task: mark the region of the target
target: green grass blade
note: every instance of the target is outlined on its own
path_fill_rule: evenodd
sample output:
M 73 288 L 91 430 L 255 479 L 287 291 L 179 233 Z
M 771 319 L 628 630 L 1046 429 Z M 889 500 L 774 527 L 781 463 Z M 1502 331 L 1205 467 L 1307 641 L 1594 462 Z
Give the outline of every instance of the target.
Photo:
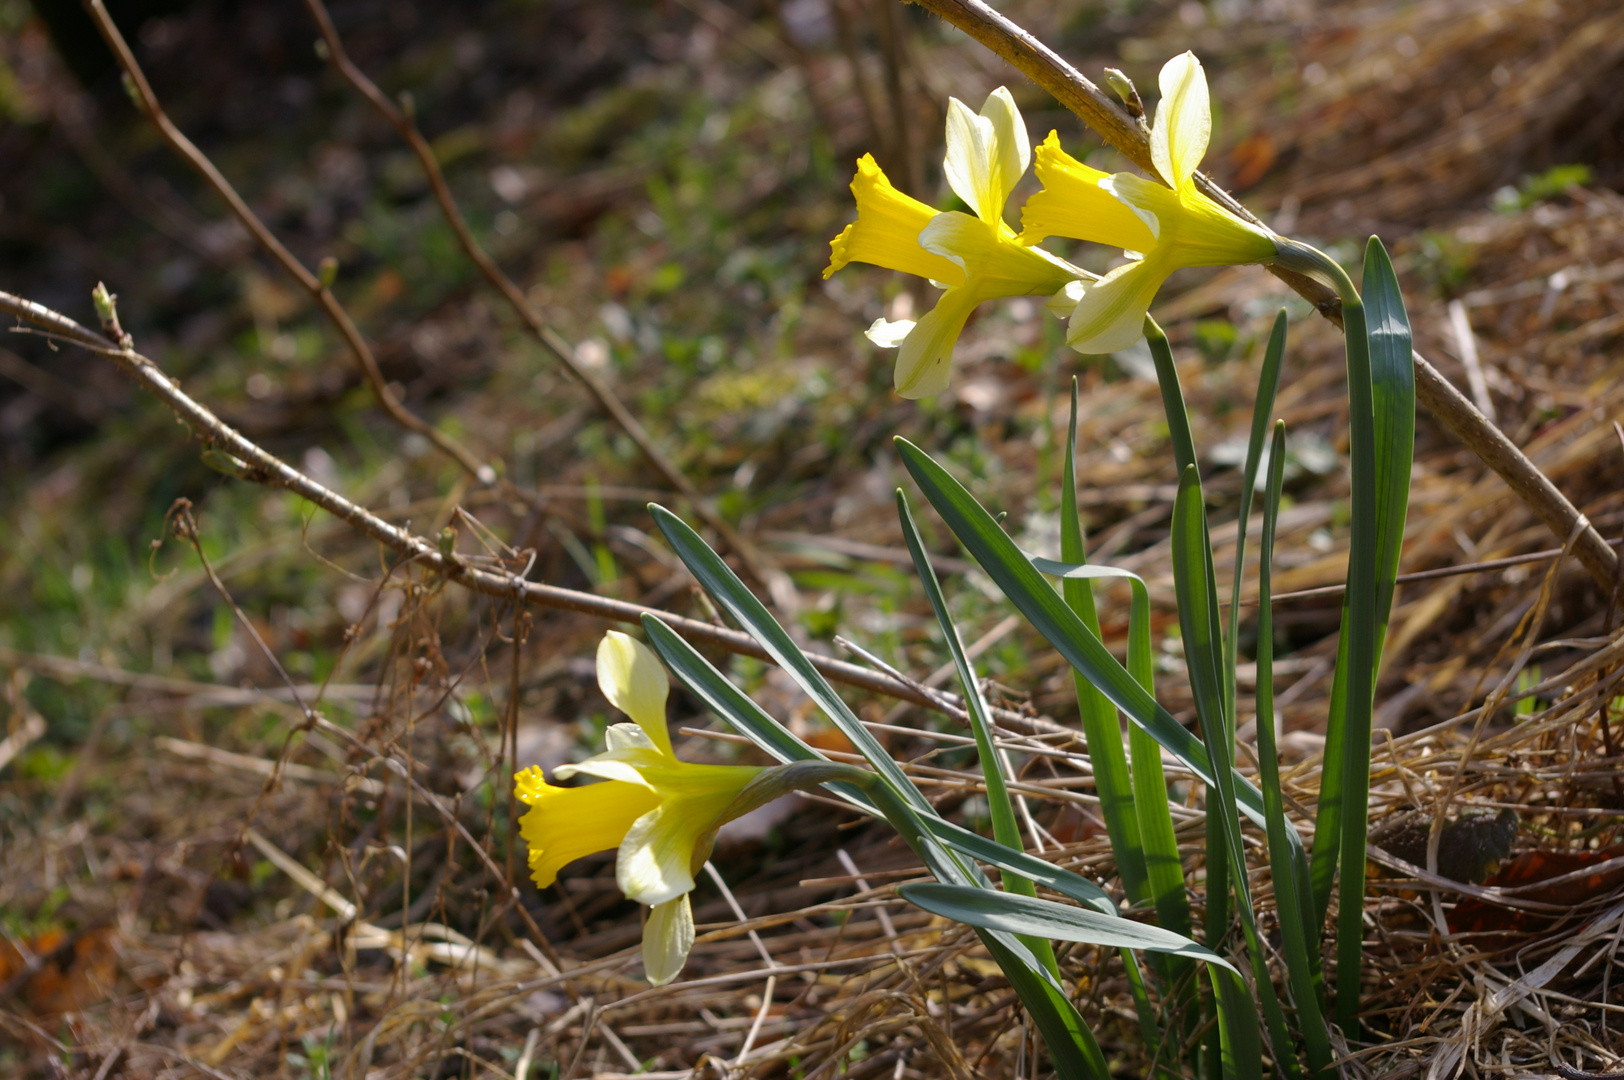
M 1003 758 L 993 740 L 988 708 L 980 683 L 966 654 L 961 637 L 949 613 L 933 567 L 926 552 L 903 492 L 899 489 L 896 494 L 898 516 L 910 555 L 942 632 L 960 682 L 983 773 L 994 836 L 998 843 L 1016 851 L 1025 851 L 1003 770 Z M 1059 971 L 1052 947 L 1046 939 L 1033 938 L 1022 941 L 1058 980 Z M 1016 873 L 1003 872 L 1002 881 L 1006 892 L 1035 897 L 1035 887 L 1030 880 Z
M 1414 455 L 1416 398 L 1411 326 L 1392 264 L 1378 237 L 1371 237 L 1367 247 L 1363 285 L 1371 356 L 1372 397 L 1374 412 L 1378 521 L 1377 612 L 1379 636 L 1384 637 L 1388 623 L 1404 533 Z
M 738 622 L 799 685 L 876 770 L 924 816 L 936 816 L 936 811 L 814 666 L 779 623 L 724 562 L 686 523 L 665 508 L 652 504 L 649 509 L 667 542 L 719 607 Z
M 1365 307 L 1357 321 L 1347 318 L 1351 418 L 1364 410 L 1358 424 L 1350 423 L 1350 443 L 1354 466 L 1353 536 L 1348 581 L 1350 642 L 1348 691 L 1343 740 L 1337 947 L 1337 1017 L 1349 1038 L 1358 1038 L 1365 858 L 1373 695 L 1394 587 L 1406 513 L 1413 452 L 1415 402 L 1410 327 L 1390 261 L 1378 238 L 1372 237 L 1367 245 L 1363 286 Z M 1355 380 L 1356 351 L 1365 370 L 1363 380 Z M 1357 384 L 1362 401 L 1351 390 Z M 1355 350 L 1356 337 L 1365 347 Z
M 1171 540 L 1175 585 L 1190 683 L 1215 779 L 1207 794 L 1209 883 L 1214 879 L 1211 868 L 1219 857 L 1227 863 L 1259 1000 L 1280 1069 L 1287 1076 L 1298 1075 L 1294 1048 L 1272 981 L 1253 910 L 1240 831 L 1235 774 L 1232 767 L 1233 739 L 1229 718 L 1225 716 L 1223 657 L 1209 536 L 1202 490 L 1195 465 L 1184 470 L 1174 509 Z M 1209 920 L 1209 946 L 1220 938 Z M 1213 852 L 1213 837 L 1221 838 L 1222 853 Z M 1216 898 L 1210 883 L 1207 901 L 1210 911 Z
M 824 759 L 818 751 L 801 741 L 755 703 L 680 636 L 653 615 L 645 615 L 643 624 L 655 651 L 681 683 L 715 713 L 769 754 L 783 762 Z M 1099 885 L 1082 876 L 1020 850 L 1007 847 L 943 818 L 924 819 L 923 826 L 940 843 L 1004 871 L 1020 875 L 1113 917 L 1117 905 Z M 837 792 L 865 809 L 878 809 L 863 791 L 843 785 L 832 785 Z
M 1350 425 L 1352 535 L 1336 677 L 1334 681 L 1311 876 L 1317 912 L 1326 910 L 1333 876 L 1339 880 L 1336 1018 L 1350 1038 L 1357 1037 L 1362 949 L 1365 841 L 1374 685 L 1392 589 L 1383 587 L 1384 566 L 1396 568 L 1413 445 L 1413 376 L 1409 368 L 1408 324 L 1386 254 L 1374 240 L 1367 248 L 1365 286 L 1377 299 L 1374 336 L 1365 304 L 1347 288 L 1343 299 Z M 1374 359 L 1380 363 L 1383 444 L 1379 443 Z
M 945 884 L 909 884 L 898 886 L 897 894 L 924 910 L 968 925 L 1111 948 L 1126 948 L 1194 958 L 1239 974 L 1229 961 L 1191 939 L 1153 925 L 1104 915 L 1089 908 L 1072 907 L 1051 901 Z
M 901 886 L 897 892 L 910 902 L 930 912 L 970 925 L 1101 946 L 1155 951 L 1204 961 L 1218 991 L 1220 1032 L 1223 1042 L 1226 1075 L 1241 1080 L 1262 1080 L 1261 1044 L 1253 1004 L 1238 971 L 1225 959 L 1188 938 L 1155 926 L 1106 918 L 1094 912 L 1045 901 L 950 886 L 925 884 Z
M 1028 853 L 1009 848 L 945 819 L 926 819 L 925 826 L 935 838 L 948 847 L 966 854 L 1005 872 L 1018 874 L 1092 908 L 1107 916 L 1117 917 L 1116 904 L 1100 886 L 1086 878 Z
M 681 683 L 713 712 L 767 753 L 782 762 L 824 760 L 823 755 L 801 740 L 758 705 L 665 623 L 652 614 L 644 614 L 642 624 L 651 645 L 664 664 Z M 834 785 L 832 789 L 848 801 L 865 809 L 874 810 L 874 804 L 865 793 L 849 785 Z
M 1274 724 L 1272 608 L 1271 603 L 1272 562 L 1279 511 L 1285 452 L 1285 425 L 1276 426 L 1265 493 L 1264 519 L 1260 548 L 1257 667 L 1257 743 L 1260 768 L 1259 779 L 1265 802 L 1269 856 L 1288 978 L 1311 1073 L 1321 1080 L 1331 1080 L 1333 1055 L 1322 1011 L 1322 979 L 1317 961 L 1319 920 L 1315 917 L 1301 845 L 1289 843 L 1286 830 L 1296 831 L 1286 818 L 1280 786 Z
M 1009 981 L 1043 1037 L 1058 1076 L 1065 1080 L 1110 1080 L 1108 1066 L 1096 1039 L 1057 980 L 1015 934 L 996 927 L 975 927 L 978 936 Z M 993 892 L 983 878 L 972 885 L 965 867 L 941 848 L 927 830 L 948 824 L 939 817 L 923 818 L 901 795 L 882 783 L 872 791 L 876 805 L 930 870 L 948 886 L 990 896 L 1006 895 Z M 971 838 L 993 844 L 970 833 Z M 1017 854 L 996 844 L 1009 855 Z M 1097 911 L 1101 918 L 1113 918 Z
M 1192 432 L 1174 357 L 1165 334 L 1154 320 L 1147 317 L 1144 327 L 1147 345 L 1154 362 L 1176 468 L 1181 479 L 1189 470 L 1198 468 Z M 1226 855 L 1227 833 L 1220 823 L 1209 814 L 1207 832 L 1207 860 L 1206 930 L 1208 943 L 1218 948 L 1230 921 L 1228 873 L 1228 861 Z M 1225 719 L 1223 728 L 1233 742 L 1233 727 L 1229 709 L 1221 709 L 1217 715 Z
M 1136 724 L 1129 727 L 1134 807 L 1140 826 L 1139 833 L 1145 857 L 1146 871 L 1160 926 L 1188 936 L 1191 932 L 1191 918 L 1180 856 L 1173 828 L 1159 743 Z M 1142 578 L 1130 571 L 1101 564 L 1076 564 L 1029 556 L 1032 565 L 1043 574 L 1067 580 L 1125 579 L 1131 586 L 1130 624 L 1126 666 L 1131 677 L 1148 692 L 1153 692 L 1154 651 L 1151 643 L 1149 592 Z
M 1205 747 L 1157 703 L 1088 629 L 980 504 L 949 474 L 920 449 L 900 437 L 895 440 L 906 468 L 962 545 L 1041 634 L 1135 723 L 1141 726 L 1203 781 L 1211 783 L 1211 768 Z M 1239 777 L 1241 805 L 1262 824 L 1261 793 Z
M 1232 716 L 1236 705 L 1235 667 L 1237 660 L 1240 603 L 1248 525 L 1264 444 L 1267 438 L 1285 350 L 1288 323 L 1286 309 L 1281 309 L 1274 322 L 1264 356 L 1250 430 L 1247 451 L 1241 477 L 1242 482 L 1231 598 L 1225 646 L 1226 699 Z
M 884 780 L 869 793 L 874 804 L 938 879 L 970 888 L 989 889 L 991 885 L 973 864 L 965 865 L 930 834 L 929 825 L 947 825 L 862 725 L 769 613 L 696 533 L 663 507 L 650 506 L 658 525 L 681 559 L 721 607 L 746 628 L 856 745 Z M 1090 1030 L 1055 978 L 1020 940 L 996 930 L 979 930 L 981 940 L 1005 974 L 1045 1040 L 1057 1074 L 1065 1080 L 1111 1080 L 1104 1056 Z M 761 732 L 770 752 L 799 753 L 808 748 L 794 746 L 770 731 Z M 757 708 L 739 710 L 739 716 L 758 720 L 767 714 Z M 697 675 L 710 666 L 695 654 L 701 665 L 686 665 L 683 670 Z M 732 697 L 715 681 L 709 684 L 718 701 Z M 670 647 L 675 633 L 650 637 Z M 720 684 L 733 685 L 715 672 Z
M 1151 896 L 1139 820 L 1134 808 L 1134 789 L 1127 761 L 1122 732 L 1115 705 L 1076 670 L 1073 679 L 1085 741 L 1094 768 L 1096 793 L 1124 890 L 1130 903 L 1138 903 Z M 1075 452 L 1079 388 L 1074 377 L 1063 470 L 1061 524 L 1061 558 L 1071 564 L 1087 563 L 1076 495 Z M 1062 593 L 1066 603 L 1097 639 L 1101 633 L 1090 581 L 1068 574 L 1062 577 Z

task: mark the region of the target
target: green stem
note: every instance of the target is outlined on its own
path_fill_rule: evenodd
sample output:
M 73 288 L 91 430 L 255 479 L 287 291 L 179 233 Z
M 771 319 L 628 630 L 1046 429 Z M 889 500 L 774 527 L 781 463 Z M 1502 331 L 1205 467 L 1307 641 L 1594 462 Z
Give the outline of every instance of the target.
M 1365 850 L 1368 821 L 1369 754 L 1379 631 L 1376 607 L 1379 549 L 1374 406 L 1370 346 L 1363 302 L 1347 273 L 1332 258 L 1305 244 L 1281 238 L 1279 264 L 1323 277 L 1336 287 L 1343 304 L 1349 404 L 1351 476 L 1351 536 L 1339 658 L 1328 721 L 1324 778 L 1335 786 L 1322 788 L 1311 871 L 1317 911 L 1324 913 L 1333 876 L 1338 877 L 1336 1016 L 1347 1038 L 1357 1038 L 1362 948 Z

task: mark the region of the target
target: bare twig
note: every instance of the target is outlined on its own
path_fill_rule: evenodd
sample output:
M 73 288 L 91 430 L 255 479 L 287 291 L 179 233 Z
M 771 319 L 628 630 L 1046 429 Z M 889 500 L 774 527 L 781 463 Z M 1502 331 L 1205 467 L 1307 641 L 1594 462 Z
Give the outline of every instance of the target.
M 1618 556 L 1557 487 L 1491 422 L 1418 352 L 1414 354 L 1418 398 L 1440 423 L 1490 467 L 1557 537 L 1564 540 L 1580 527 L 1574 555 L 1605 593 L 1613 593 Z M 1152 162 L 1147 133 L 1119 103 L 1022 28 L 980 0 L 906 0 L 920 5 L 962 30 L 1015 67 L 1099 133 L 1111 145 L 1152 176 L 1157 175 Z M 1337 325 L 1341 326 L 1340 304 L 1325 285 L 1273 265 L 1268 269 Z M 1195 179 L 1202 192 L 1248 221 L 1258 218 L 1199 171 Z
M 766 651 L 747 634 L 650 607 L 526 580 L 522 575 L 479 568 L 455 554 L 442 553 L 435 543 L 390 523 L 318 483 L 250 441 L 180 389 L 153 362 L 130 349 L 120 349 L 103 336 L 50 309 L 0 291 L 0 314 L 10 315 L 40 328 L 52 337 L 109 358 L 147 390 L 162 399 L 200 438 L 241 461 L 240 478 L 263 485 L 292 491 L 346 522 L 351 528 L 410 560 L 480 594 L 550 609 L 571 611 L 617 622 L 636 623 L 650 613 L 693 642 L 710 645 L 732 653 L 769 660 Z M 943 708 L 935 699 L 886 674 L 817 653 L 808 653 L 809 659 L 828 679 L 939 711 Z M 1057 725 L 1002 709 L 993 710 L 1000 723 L 1020 732 L 1060 730 Z
M 325 44 L 328 59 L 336 71 L 394 127 L 399 137 L 409 145 L 424 172 L 436 200 L 463 251 L 491 286 L 500 292 L 531 333 L 584 386 L 603 411 L 632 439 L 649 463 L 692 504 L 696 512 L 740 559 L 752 577 L 778 597 L 784 584 L 756 550 L 703 496 L 696 486 L 662 450 L 612 389 L 579 361 L 575 349 L 545 321 L 514 281 L 491 259 L 473 235 L 450 190 L 433 150 L 412 118 L 391 99 L 350 59 L 322 0 L 304 0 Z
M 405 408 L 390 389 L 373 353 L 350 316 L 327 286 L 295 257 L 257 216 L 208 157 L 168 118 L 137 60 L 101 0 L 84 0 L 86 7 L 127 78 L 133 99 L 174 152 L 198 172 L 272 259 L 312 297 L 334 325 L 355 358 L 379 403 L 397 424 L 428 439 L 484 484 L 494 483 L 498 476 L 491 466 L 478 460 L 470 451 Z

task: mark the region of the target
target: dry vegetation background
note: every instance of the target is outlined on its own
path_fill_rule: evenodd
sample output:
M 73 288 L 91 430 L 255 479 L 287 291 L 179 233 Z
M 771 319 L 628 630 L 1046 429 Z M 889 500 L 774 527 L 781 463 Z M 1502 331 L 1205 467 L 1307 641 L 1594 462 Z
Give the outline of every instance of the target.
M 695 899 L 702 936 L 681 983 L 650 992 L 636 958 L 640 913 L 615 888 L 611 855 L 585 860 L 538 893 L 512 844 L 503 732 L 514 730 L 521 764 L 585 755 L 611 719 L 591 671 L 602 620 L 474 596 L 397 558 L 296 498 L 209 470 L 198 441 L 98 356 L 9 333 L 0 344 L 0 1070 L 7 1076 L 407 1077 L 558 1076 L 1016 1077 L 1044 1074 L 1006 983 L 965 933 L 932 922 L 887 891 L 920 872 L 892 838 L 826 803 L 797 798 L 729 827 Z M 744 543 L 808 647 L 839 656 L 838 634 L 923 680 L 946 659 L 894 524 L 894 433 L 944 457 L 1032 550 L 1058 548 L 1056 429 L 1074 373 L 1084 389 L 1079 468 L 1092 552 L 1148 578 L 1163 636 L 1176 631 L 1165 544 L 1174 478 L 1157 389 L 1135 357 L 1077 358 L 1035 302 L 989 306 L 960 343 L 954 388 L 935 402 L 902 403 L 860 328 L 915 301 L 892 274 L 857 267 L 823 283 L 826 242 L 850 216 L 849 167 L 871 149 L 903 187 L 939 198 L 942 106 L 1009 84 L 1033 128 L 1108 169 L 1115 157 L 1001 62 L 920 11 L 877 0 L 417 3 L 340 0 L 331 13 L 352 59 L 392 98 L 404 92 L 476 237 Z M 94 325 L 89 290 L 105 280 L 137 347 L 240 430 L 320 482 L 429 538 L 453 528 L 458 551 L 569 588 L 712 619 L 650 526 L 645 501 L 697 512 L 466 259 L 411 150 L 316 52 L 317 26 L 299 3 L 128 2 L 113 11 L 167 110 L 306 267 L 336 259 L 335 289 L 405 406 L 501 470 L 491 485 L 386 415 L 332 324 L 135 110 L 92 26 L 72 2 L 0 2 L 0 286 Z M 1420 349 L 1464 388 L 1470 355 L 1500 424 L 1609 537 L 1623 531 L 1624 308 L 1624 13 L 1614 1 L 1012 0 L 1004 9 L 1089 74 L 1119 65 L 1149 90 L 1164 58 L 1194 47 L 1214 79 L 1214 176 L 1270 220 L 1351 260 L 1373 230 L 1396 252 Z M 1624 1054 L 1615 955 L 1624 900 L 1615 611 L 1501 483 L 1421 415 L 1405 572 L 1512 560 L 1401 587 L 1379 693 L 1373 816 L 1388 857 L 1369 899 L 1367 1017 L 1377 1041 L 1345 1064 L 1353 1075 L 1548 1074 L 1554 1060 L 1600 1070 Z M 1277 591 L 1339 583 L 1346 541 L 1345 428 L 1339 342 L 1259 268 L 1182 273 L 1156 309 L 1178 348 L 1220 539 L 1234 536 L 1240 456 L 1267 322 L 1283 302 L 1295 319 L 1278 411 L 1294 433 Z M 1076 722 L 1069 675 L 926 515 L 958 618 L 1014 720 L 1007 735 L 1048 855 L 1111 882 L 1083 747 L 1044 730 Z M 1279 603 L 1281 701 L 1290 794 L 1312 807 L 1339 601 L 1321 593 Z M 854 691 L 853 700 L 936 799 L 981 823 L 968 733 L 948 716 Z M 1145 1075 L 1117 959 L 1076 948 L 1063 962 L 1121 1074 Z M 1443 813 L 1467 859 L 1452 876 L 1488 884 L 1431 891 L 1414 877 L 1415 824 Z M 760 661 L 734 656 L 729 668 L 762 704 L 832 751 L 840 739 Z M 679 692 L 672 713 L 689 758 L 748 760 Z M 1166 640 L 1159 686 L 1174 713 L 1192 713 L 1175 638 Z M 1201 816 L 1180 817 L 1190 868 L 1200 867 Z M 1107 640 L 1121 639 L 1127 604 L 1106 590 Z M 1477 818 L 1510 809 L 1515 835 Z

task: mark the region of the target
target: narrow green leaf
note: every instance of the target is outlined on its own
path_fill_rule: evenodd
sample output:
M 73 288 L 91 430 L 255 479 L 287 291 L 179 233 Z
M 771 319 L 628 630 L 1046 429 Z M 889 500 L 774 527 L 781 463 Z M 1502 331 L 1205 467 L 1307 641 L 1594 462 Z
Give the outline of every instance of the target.
M 1285 452 L 1285 424 L 1276 425 L 1265 493 L 1264 519 L 1260 548 L 1257 664 L 1257 740 L 1260 784 L 1264 798 L 1271 872 L 1289 982 L 1311 1073 L 1320 1080 L 1333 1080 L 1333 1056 L 1322 1010 L 1322 980 L 1318 962 L 1318 923 L 1313 910 L 1307 867 L 1300 842 L 1289 842 L 1286 830 L 1296 831 L 1286 817 L 1280 786 L 1274 725 L 1272 592 L 1272 563 L 1279 511 Z
M 1188 938 L 1154 926 L 1105 917 L 1091 911 L 1023 897 L 941 885 L 903 885 L 897 890 L 904 898 L 927 911 L 969 925 L 1100 946 L 1156 951 L 1205 961 L 1219 994 L 1220 1026 L 1224 1049 L 1226 1074 L 1241 1080 L 1261 1080 L 1261 1047 L 1255 1012 L 1239 972 L 1225 959 Z
M 1353 534 L 1348 582 L 1350 642 L 1346 719 L 1342 743 L 1342 795 L 1339 863 L 1337 1013 L 1339 1022 L 1349 1038 L 1358 1038 L 1362 952 L 1364 880 L 1373 697 L 1402 541 L 1413 455 L 1415 401 L 1410 327 L 1392 266 L 1379 239 L 1373 236 L 1367 245 L 1363 286 L 1366 305 L 1358 324 L 1346 322 L 1350 391 L 1350 452 L 1353 458 Z M 1363 351 L 1364 378 L 1354 396 L 1356 351 Z M 1356 406 L 1367 413 L 1355 424 Z M 1355 350 L 1356 335 L 1366 346 Z
M 649 508 L 666 540 L 697 580 L 727 614 L 736 620 L 800 686 L 861 753 L 868 763 L 925 817 L 937 816 L 935 810 L 866 728 L 778 622 L 712 549 L 682 519 L 654 503 Z
M 1106 947 L 1153 951 L 1198 959 L 1239 975 L 1230 962 L 1197 942 L 1154 925 L 1108 916 L 1093 910 L 1059 904 L 1051 901 L 943 884 L 905 884 L 896 890 L 903 898 L 929 912 L 960 922 L 1020 934 Z
M 818 751 L 801 741 L 762 709 L 689 644 L 655 616 L 645 614 L 643 624 L 655 651 L 680 682 L 709 708 L 770 755 L 784 762 L 825 759 Z M 1003 871 L 1018 874 L 1111 916 L 1117 911 L 1114 902 L 1099 885 L 1073 872 L 1019 850 L 1014 850 L 940 817 L 924 819 L 924 828 L 943 844 Z M 876 811 L 875 803 L 862 791 L 836 784 L 831 789 L 864 810 Z
M 1191 427 L 1174 356 L 1165 334 L 1154 320 L 1147 317 L 1144 327 L 1147 345 L 1153 359 L 1168 425 L 1176 469 L 1181 478 L 1198 466 Z M 1209 814 L 1207 825 L 1206 866 L 1207 870 L 1206 927 L 1208 943 L 1218 948 L 1230 922 L 1228 860 L 1225 851 L 1228 836 L 1222 824 Z M 1215 715 L 1223 718 L 1222 730 L 1234 734 L 1229 710 L 1221 709 Z M 1186 652 L 1188 657 L 1189 628 L 1185 627 Z M 1211 611 L 1216 619 L 1216 604 Z M 1192 687 L 1196 676 L 1192 671 Z M 1181 625 L 1185 622 L 1181 611 Z
M 1404 302 L 1390 259 L 1379 239 L 1372 235 L 1367 246 L 1363 286 L 1370 344 L 1378 519 L 1377 613 L 1379 634 L 1385 637 L 1400 559 L 1413 467 L 1416 405 L 1412 334 Z
M 1195 465 L 1184 470 L 1174 508 L 1171 544 L 1176 593 L 1191 687 L 1216 782 L 1208 790 L 1209 883 L 1208 908 L 1214 905 L 1211 867 L 1221 858 L 1227 863 L 1258 996 L 1279 1066 L 1288 1078 L 1298 1075 L 1295 1051 L 1272 981 L 1252 905 L 1239 822 L 1234 768 L 1232 719 L 1225 716 L 1223 662 L 1211 552 L 1203 495 Z M 1208 921 L 1209 946 L 1218 941 L 1223 929 Z M 1216 838 L 1222 853 L 1214 852 Z
M 679 681 L 711 710 L 764 751 L 782 762 L 824 760 L 824 756 L 796 736 L 758 705 L 665 623 L 651 613 L 642 616 L 642 624 L 653 648 L 665 665 Z M 831 789 L 848 801 L 866 810 L 874 810 L 874 803 L 864 792 L 848 785 L 836 785 Z
M 1233 577 L 1227 634 L 1225 640 L 1226 666 L 1226 698 L 1231 715 L 1235 712 L 1236 694 L 1234 675 L 1237 659 L 1240 602 L 1244 573 L 1248 526 L 1264 445 L 1267 438 L 1283 361 L 1288 328 L 1287 311 L 1282 307 L 1275 319 L 1264 355 L 1251 424 L 1247 451 L 1241 477 L 1242 482 Z
M 1110 1080 L 1108 1067 L 1096 1039 L 1057 980 L 1024 945 L 1018 935 L 995 927 L 976 927 L 978 936 L 1009 981 L 1042 1035 L 1058 1075 L 1065 1080 Z M 947 884 L 974 893 L 997 895 L 981 876 L 973 885 L 964 867 L 946 853 L 925 830 L 947 823 L 938 817 L 924 818 L 898 793 L 881 783 L 873 790 L 874 802 L 930 870 Z M 1009 855 L 1016 854 L 1001 845 L 996 845 Z M 985 839 L 969 833 L 976 841 Z
M 1136 904 L 1148 898 L 1150 893 L 1138 817 L 1134 809 L 1134 790 L 1128 767 L 1121 726 L 1115 705 L 1078 672 L 1072 674 L 1085 741 L 1095 773 L 1096 792 L 1124 890 L 1130 903 Z M 1079 388 L 1074 377 L 1063 470 L 1061 524 L 1061 559 L 1078 566 L 1087 562 L 1076 495 L 1075 456 Z M 1097 639 L 1101 633 L 1091 584 L 1081 576 L 1069 573 L 1062 575 L 1062 593 L 1066 603 Z
M 1170 812 L 1160 745 L 1136 723 L 1128 728 L 1134 802 L 1149 885 L 1161 926 L 1188 937 L 1191 931 L 1191 918 L 1182 865 Z M 1102 564 L 1077 564 L 1029 556 L 1032 565 L 1045 575 L 1067 579 L 1124 579 L 1130 583 L 1131 597 L 1127 670 L 1148 693 L 1153 689 L 1154 652 L 1151 642 L 1149 592 L 1143 579 L 1133 572 Z
M 896 495 L 898 516 L 910 555 L 942 632 L 958 676 L 982 767 L 994 837 L 998 843 L 1013 850 L 1025 851 L 1003 770 L 1003 757 L 993 741 L 987 703 L 956 626 L 949 613 L 934 570 L 919 534 L 903 492 L 898 488 Z M 1060 970 L 1048 940 L 1033 938 L 1022 941 L 1058 980 Z M 1002 881 L 1006 892 L 1035 896 L 1035 888 L 1031 881 L 1017 873 L 1003 872 Z
M 930 827 L 949 828 L 829 686 L 774 619 L 698 535 L 666 510 L 650 507 L 663 533 L 707 591 L 763 645 L 858 746 L 887 783 L 876 785 L 869 798 L 937 878 L 963 887 L 987 889 L 990 885 L 976 866 L 962 864 L 931 834 Z M 1065 1080 L 1110 1080 L 1106 1062 L 1096 1040 L 1056 979 L 1018 939 L 995 929 L 977 930 L 984 945 L 1003 971 L 1044 1038 L 1057 1074 Z M 679 660 L 672 668 L 690 689 L 705 688 L 707 702 L 717 702 L 722 716 L 741 721 L 741 730 L 782 760 L 795 760 L 812 751 L 755 706 L 735 687 L 662 623 L 649 634 L 663 658 Z
M 951 475 L 917 447 L 900 437 L 894 442 L 911 475 L 958 540 L 1037 630 L 1078 670 L 1134 722 L 1142 727 L 1204 782 L 1211 783 L 1211 770 L 1206 749 L 1165 710 L 1084 625 L 981 505 Z M 1244 777 L 1236 777 L 1242 810 L 1262 824 L 1262 796 Z
M 1116 905 L 1103 888 L 1088 879 L 1028 853 L 1009 848 L 952 822 L 939 818 L 926 821 L 926 828 L 946 846 L 969 855 L 1000 870 L 1017 874 L 1054 890 L 1109 917 L 1117 917 Z

